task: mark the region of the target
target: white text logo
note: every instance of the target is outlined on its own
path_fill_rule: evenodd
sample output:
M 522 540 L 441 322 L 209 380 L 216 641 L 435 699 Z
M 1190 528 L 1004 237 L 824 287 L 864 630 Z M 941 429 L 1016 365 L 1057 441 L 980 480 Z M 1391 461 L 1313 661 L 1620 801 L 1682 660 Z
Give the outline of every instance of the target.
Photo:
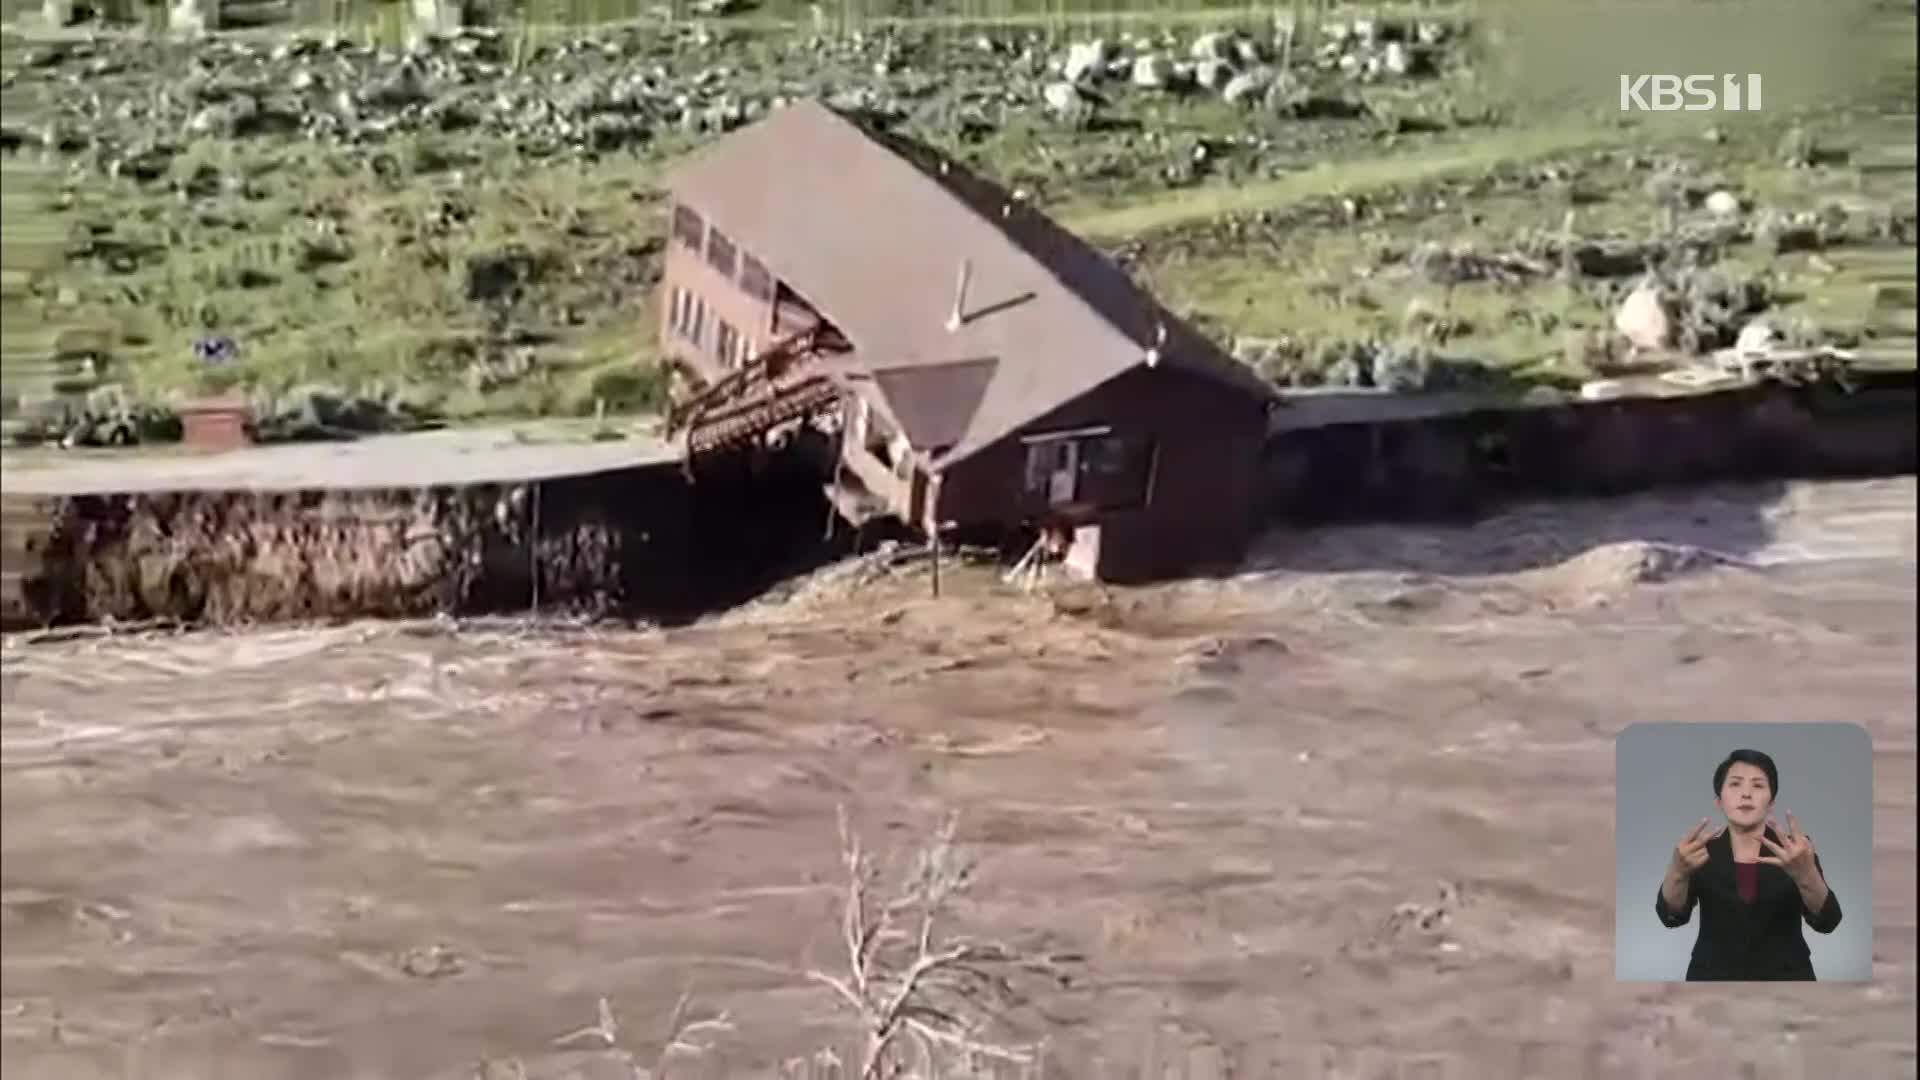
M 1760 74 L 1736 75 L 1645 75 L 1633 76 L 1622 74 L 1619 78 L 1619 99 L 1621 111 L 1760 111 L 1762 99 L 1762 79 Z

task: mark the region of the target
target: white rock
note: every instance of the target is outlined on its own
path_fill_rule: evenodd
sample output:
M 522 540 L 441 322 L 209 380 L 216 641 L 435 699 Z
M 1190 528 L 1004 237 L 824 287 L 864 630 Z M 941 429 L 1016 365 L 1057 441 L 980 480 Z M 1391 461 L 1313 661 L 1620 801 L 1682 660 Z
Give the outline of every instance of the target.
M 1195 64 L 1194 75 L 1197 85 L 1207 89 L 1217 89 L 1223 87 L 1233 76 L 1232 66 L 1221 60 L 1206 60 Z
M 1223 100 L 1230 104 L 1242 104 L 1265 89 L 1272 80 L 1271 74 L 1264 69 L 1255 69 L 1234 76 L 1227 82 L 1221 92 Z
M 169 28 L 178 34 L 195 35 L 218 29 L 220 24 L 220 6 L 218 0 L 176 0 L 169 12 Z
M 1672 341 L 1673 326 L 1663 297 L 1657 285 L 1643 280 L 1625 299 L 1615 314 L 1614 328 L 1637 349 L 1654 350 L 1666 348 Z
M 1372 45 L 1378 40 L 1379 28 L 1376 20 L 1369 18 L 1363 18 L 1352 21 L 1352 35 L 1365 45 Z
M 1777 336 L 1773 327 L 1764 320 L 1756 319 L 1743 326 L 1736 338 L 1734 348 L 1736 353 L 1743 356 L 1754 355 L 1763 355 L 1771 352 L 1777 343 Z
M 1706 210 L 1715 216 L 1730 217 L 1739 214 L 1742 208 L 1740 198 L 1727 190 L 1716 190 L 1706 197 L 1704 204 Z
M 464 27 L 465 14 L 461 0 L 412 0 L 411 7 L 414 25 L 417 30 L 428 35 L 454 34 Z
M 1422 21 L 1417 24 L 1415 38 L 1420 44 L 1429 46 L 1438 44 L 1445 40 L 1448 34 L 1448 28 L 1445 23 L 1430 21 Z
M 74 24 L 76 15 L 74 0 L 43 0 L 42 17 L 45 24 L 54 27 L 64 27 Z
M 1070 82 L 1076 82 L 1091 76 L 1098 76 L 1107 59 L 1107 47 L 1104 41 L 1096 41 L 1074 44 L 1069 47 L 1062 69 L 1063 76 Z
M 1158 88 L 1166 86 L 1172 75 L 1171 61 L 1165 56 L 1157 54 L 1148 54 L 1137 57 L 1132 64 L 1130 80 L 1134 86 L 1145 88 Z
M 1049 84 L 1042 91 L 1043 100 L 1048 110 L 1058 118 L 1073 123 L 1083 122 L 1092 115 L 1092 103 L 1082 96 L 1077 83 L 1062 81 Z
M 1203 61 L 1211 60 L 1226 61 L 1234 57 L 1233 35 L 1221 32 L 1212 32 L 1201 35 L 1193 42 L 1190 55 L 1194 60 Z
M 1412 64 L 1411 54 L 1401 42 L 1390 42 L 1385 47 L 1381 61 L 1382 67 L 1390 74 L 1397 76 L 1404 76 L 1410 71 Z

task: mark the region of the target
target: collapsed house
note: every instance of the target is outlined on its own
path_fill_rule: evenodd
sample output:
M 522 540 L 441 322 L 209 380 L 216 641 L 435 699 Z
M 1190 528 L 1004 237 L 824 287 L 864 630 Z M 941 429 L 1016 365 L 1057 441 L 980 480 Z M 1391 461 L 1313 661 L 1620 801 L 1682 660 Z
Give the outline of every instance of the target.
M 677 375 L 672 428 L 683 435 L 689 470 L 808 431 L 826 432 L 822 480 L 839 514 L 857 525 L 887 518 L 917 533 L 1050 537 L 1069 567 L 1105 581 L 1144 580 L 1238 559 L 1253 531 L 1257 466 L 1275 389 L 1160 305 L 1120 268 L 1011 193 L 910 141 L 873 130 L 817 102 L 799 102 L 718 140 L 669 176 L 670 206 L 660 342 Z

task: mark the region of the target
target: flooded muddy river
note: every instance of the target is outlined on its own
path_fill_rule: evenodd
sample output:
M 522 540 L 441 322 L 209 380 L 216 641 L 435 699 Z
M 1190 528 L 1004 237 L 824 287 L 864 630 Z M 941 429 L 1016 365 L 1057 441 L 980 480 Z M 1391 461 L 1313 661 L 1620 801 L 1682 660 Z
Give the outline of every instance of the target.
M 950 567 L 934 600 L 922 564 L 882 573 L 835 567 L 751 607 L 677 631 L 506 624 L 360 624 L 247 632 L 8 641 L 3 662 L 0 1034 L 8 1078 L 632 1076 L 629 1059 L 653 1068 L 672 1016 L 728 1015 L 705 1052 L 671 1058 L 670 1076 L 768 1075 L 783 1061 L 850 1040 L 849 1015 L 812 973 L 838 970 L 839 808 L 873 850 L 908 850 L 952 811 L 981 876 L 952 914 L 955 928 L 1078 959 L 1007 1018 L 1009 1040 L 1046 1038 L 1047 1076 L 1664 1076 L 1913 1076 L 1915 1065 L 1915 483 L 1907 479 L 1752 488 L 1523 508 L 1469 528 L 1354 528 L 1269 537 L 1243 576 L 1141 590 L 1021 595 L 983 569 Z M 1631 722 L 1667 719 L 1860 722 L 1876 740 L 1873 984 L 1696 988 L 1613 982 L 1613 735 Z M 1427 929 L 1393 916 L 1409 901 L 1447 912 Z M 605 999 L 615 1032 L 578 1039 Z

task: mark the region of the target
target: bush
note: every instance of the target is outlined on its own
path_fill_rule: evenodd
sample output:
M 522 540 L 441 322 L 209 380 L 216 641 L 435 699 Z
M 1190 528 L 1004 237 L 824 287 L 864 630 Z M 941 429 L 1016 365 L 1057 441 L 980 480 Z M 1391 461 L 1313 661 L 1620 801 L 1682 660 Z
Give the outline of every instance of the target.
M 574 415 L 592 415 L 600 402 L 608 413 L 630 414 L 656 411 L 664 406 L 667 399 L 667 377 L 665 368 L 655 364 L 641 363 L 629 358 L 609 361 L 580 373 L 569 393 L 565 408 Z

